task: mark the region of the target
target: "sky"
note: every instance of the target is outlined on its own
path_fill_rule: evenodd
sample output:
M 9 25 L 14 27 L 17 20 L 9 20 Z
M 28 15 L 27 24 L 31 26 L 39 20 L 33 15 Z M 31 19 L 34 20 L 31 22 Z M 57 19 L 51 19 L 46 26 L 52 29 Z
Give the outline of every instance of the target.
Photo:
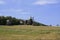
M 55 25 L 59 24 L 60 26 L 60 0 L 0 0 L 0 16 L 10 16 L 15 17 L 21 19 L 29 19 L 30 16 L 34 17 L 34 20 L 41 23 L 48 25 L 51 25 L 49 24 L 54 25 Z

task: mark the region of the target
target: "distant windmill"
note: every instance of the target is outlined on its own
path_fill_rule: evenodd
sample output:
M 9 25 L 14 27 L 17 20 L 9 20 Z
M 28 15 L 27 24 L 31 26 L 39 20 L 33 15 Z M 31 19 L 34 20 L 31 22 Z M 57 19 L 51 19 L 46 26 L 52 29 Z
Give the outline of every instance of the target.
M 34 20 L 34 17 L 30 17 L 29 22 L 30 25 L 32 25 Z

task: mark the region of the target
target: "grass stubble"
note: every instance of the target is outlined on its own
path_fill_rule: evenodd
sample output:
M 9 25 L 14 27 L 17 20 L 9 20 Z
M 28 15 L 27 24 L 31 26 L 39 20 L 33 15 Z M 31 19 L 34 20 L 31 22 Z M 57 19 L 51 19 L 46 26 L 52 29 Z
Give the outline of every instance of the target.
M 14 26 L 0 26 L 0 40 L 60 40 L 60 27 L 55 27 L 43 26 L 37 26 L 25 25 L 17 25 L 19 26 L 16 25 Z

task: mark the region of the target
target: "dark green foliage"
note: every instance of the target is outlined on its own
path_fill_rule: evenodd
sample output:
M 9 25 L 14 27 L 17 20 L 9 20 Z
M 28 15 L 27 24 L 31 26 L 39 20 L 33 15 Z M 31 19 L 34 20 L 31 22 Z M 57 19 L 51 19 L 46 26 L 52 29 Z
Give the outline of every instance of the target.
M 17 19 L 14 17 L 9 16 L 3 17 L 5 16 L 0 16 L 0 25 L 29 25 L 40 26 L 47 26 L 38 22 L 33 21 L 33 20 L 32 16 L 31 18 L 27 20 Z M 9 20 L 8 22 L 6 21 Z
M 47 26 L 47 25 L 34 21 L 33 24 L 35 26 Z
M 36 26 L 40 26 L 40 23 L 37 22 L 33 22 L 33 25 Z
M 0 25 L 6 25 L 6 18 L 4 16 L 0 16 Z

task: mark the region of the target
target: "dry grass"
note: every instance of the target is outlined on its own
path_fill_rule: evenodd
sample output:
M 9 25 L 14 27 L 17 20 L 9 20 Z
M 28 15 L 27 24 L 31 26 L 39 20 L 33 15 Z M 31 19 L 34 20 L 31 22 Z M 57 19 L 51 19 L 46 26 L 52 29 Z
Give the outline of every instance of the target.
M 0 40 L 60 40 L 60 27 L 54 27 L 42 26 L 36 26 L 24 25 L 20 25 L 16 26 L 17 25 L 13 26 L 1 26 L 0 29 Z

